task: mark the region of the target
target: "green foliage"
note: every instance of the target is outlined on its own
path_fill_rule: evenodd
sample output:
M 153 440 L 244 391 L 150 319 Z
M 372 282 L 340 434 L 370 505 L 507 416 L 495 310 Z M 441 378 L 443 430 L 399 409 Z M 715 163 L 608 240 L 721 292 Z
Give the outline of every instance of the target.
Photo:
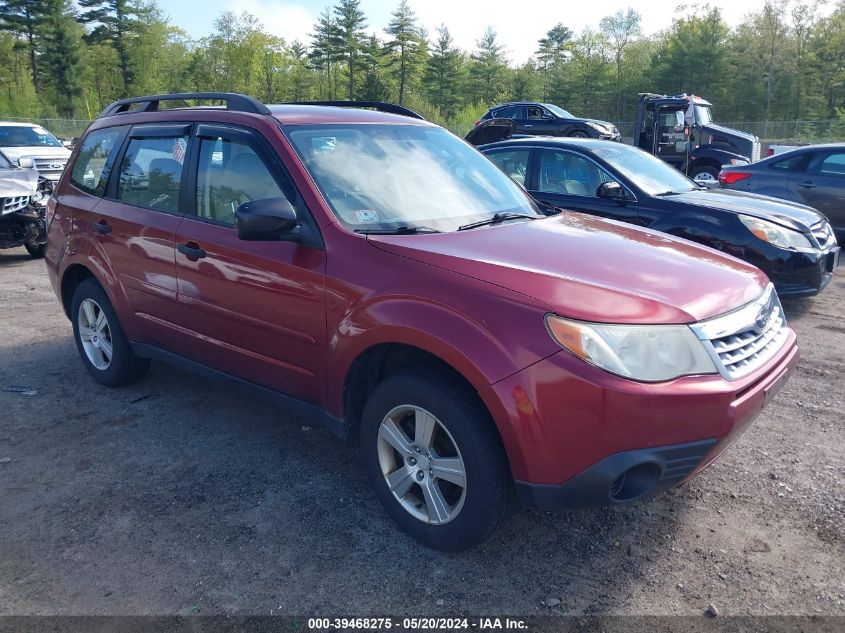
M 770 0 L 731 29 L 716 7 L 692 5 L 678 9 L 671 27 L 651 37 L 642 36 L 639 13 L 629 8 L 596 21 L 596 26 L 576 33 L 562 23 L 551 25 L 538 41 L 534 58 L 509 60 L 507 47 L 490 27 L 482 32 L 472 53 L 459 50 L 444 23 L 428 38 L 406 0 L 400 0 L 387 24 L 370 26 L 384 29 L 381 37 L 369 26 L 359 0 L 336 0 L 321 13 L 305 41 L 284 42 L 248 12 L 220 14 L 211 33 L 194 40 L 170 23 L 153 0 L 0 0 L 0 116 L 92 118 L 112 100 L 128 95 L 183 91 L 240 91 L 268 102 L 344 98 L 395 100 L 464 135 L 490 105 L 507 100 L 541 100 L 559 104 L 575 114 L 620 122 L 633 120 L 637 92 L 695 93 L 712 100 L 718 121 L 762 121 L 755 133 L 808 140 L 841 137 L 845 107 L 845 0 L 830 8 L 823 0 Z M 818 119 L 834 120 L 824 126 L 805 122 Z

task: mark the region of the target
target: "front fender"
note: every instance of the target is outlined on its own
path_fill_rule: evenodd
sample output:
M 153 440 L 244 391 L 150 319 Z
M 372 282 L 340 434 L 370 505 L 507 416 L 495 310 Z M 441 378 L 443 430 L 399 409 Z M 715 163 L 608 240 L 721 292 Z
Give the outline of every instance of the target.
M 720 149 L 707 145 L 702 145 L 692 151 L 691 159 L 695 161 L 708 162 L 716 162 L 720 165 L 730 165 L 732 160 L 741 160 L 751 162 L 750 158 L 741 154 Z

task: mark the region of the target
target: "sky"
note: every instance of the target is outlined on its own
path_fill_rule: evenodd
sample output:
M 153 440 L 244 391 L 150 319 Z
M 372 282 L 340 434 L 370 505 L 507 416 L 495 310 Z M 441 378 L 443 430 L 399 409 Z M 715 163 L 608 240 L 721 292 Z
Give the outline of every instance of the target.
M 432 40 L 438 26 L 445 22 L 460 49 L 472 51 L 487 25 L 492 26 L 506 47 L 511 63 L 522 63 L 532 56 L 537 46 L 537 40 L 559 21 L 577 33 L 585 27 L 597 28 L 601 17 L 631 6 L 641 14 L 644 33 L 651 35 L 670 26 L 678 8 L 685 14 L 695 4 L 678 0 L 650 0 L 638 2 L 619 0 L 603 0 L 595 5 L 583 0 L 551 0 L 547 2 L 530 3 L 496 0 L 473 1 L 459 0 L 408 0 Z M 211 33 L 214 22 L 223 11 L 247 11 L 259 18 L 267 31 L 290 42 L 297 39 L 306 44 L 316 18 L 323 9 L 334 4 L 332 0 L 158 0 L 158 4 L 174 25 L 183 29 L 192 37 L 198 38 Z M 361 0 L 361 6 L 369 21 L 369 31 L 384 37 L 383 30 L 399 0 Z M 725 19 L 732 26 L 738 24 L 745 15 L 762 7 L 764 0 L 709 0 L 709 4 L 720 8 Z

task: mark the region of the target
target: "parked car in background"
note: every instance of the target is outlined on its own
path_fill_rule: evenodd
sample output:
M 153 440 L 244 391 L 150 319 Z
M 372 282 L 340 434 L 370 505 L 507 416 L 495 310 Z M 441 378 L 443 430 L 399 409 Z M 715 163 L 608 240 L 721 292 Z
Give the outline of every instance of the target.
M 534 102 L 510 102 L 495 106 L 476 122 L 476 126 L 491 119 L 509 119 L 515 122 L 515 134 L 523 134 L 572 137 L 581 138 L 597 138 L 620 141 L 621 136 L 616 126 L 609 122 L 576 117 L 560 107 L 553 104 Z
M 43 256 L 46 240 L 46 225 L 45 221 L 46 203 L 53 190 L 52 182 L 40 175 L 34 168 L 16 166 L 11 163 L 0 153 L 0 249 L 16 248 L 23 245 L 32 258 L 38 258 Z
M 504 171 L 528 190 L 535 199 L 547 204 L 646 227 L 698 242 L 750 262 L 767 273 L 781 296 L 808 296 L 818 293 L 829 283 L 838 261 L 839 248 L 826 219 L 809 207 L 746 193 L 703 188 L 661 160 L 635 147 L 606 141 L 582 139 L 522 138 L 486 145 L 479 148 Z
M 62 142 L 41 126 L 36 124 L 19 122 L 0 121 L 0 150 L 10 162 L 16 165 L 23 166 L 32 166 L 42 175 L 55 183 L 59 179 L 71 152 Z
M 797 148 L 800 146 L 794 145 L 770 144 L 766 151 L 766 157 L 777 155 Z
M 749 166 L 725 167 L 719 175 L 720 186 L 725 189 L 750 192 L 792 201 L 810 206 L 819 211 L 827 217 L 839 242 L 845 242 L 845 143 L 810 145 L 770 157 Z

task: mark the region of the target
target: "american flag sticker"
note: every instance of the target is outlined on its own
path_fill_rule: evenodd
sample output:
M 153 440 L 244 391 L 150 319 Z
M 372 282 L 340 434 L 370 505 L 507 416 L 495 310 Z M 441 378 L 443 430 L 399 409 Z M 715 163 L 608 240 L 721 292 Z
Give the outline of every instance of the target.
M 175 142 L 173 147 L 172 154 L 173 158 L 181 164 L 183 163 L 185 156 L 186 144 L 183 138 L 177 138 Z

